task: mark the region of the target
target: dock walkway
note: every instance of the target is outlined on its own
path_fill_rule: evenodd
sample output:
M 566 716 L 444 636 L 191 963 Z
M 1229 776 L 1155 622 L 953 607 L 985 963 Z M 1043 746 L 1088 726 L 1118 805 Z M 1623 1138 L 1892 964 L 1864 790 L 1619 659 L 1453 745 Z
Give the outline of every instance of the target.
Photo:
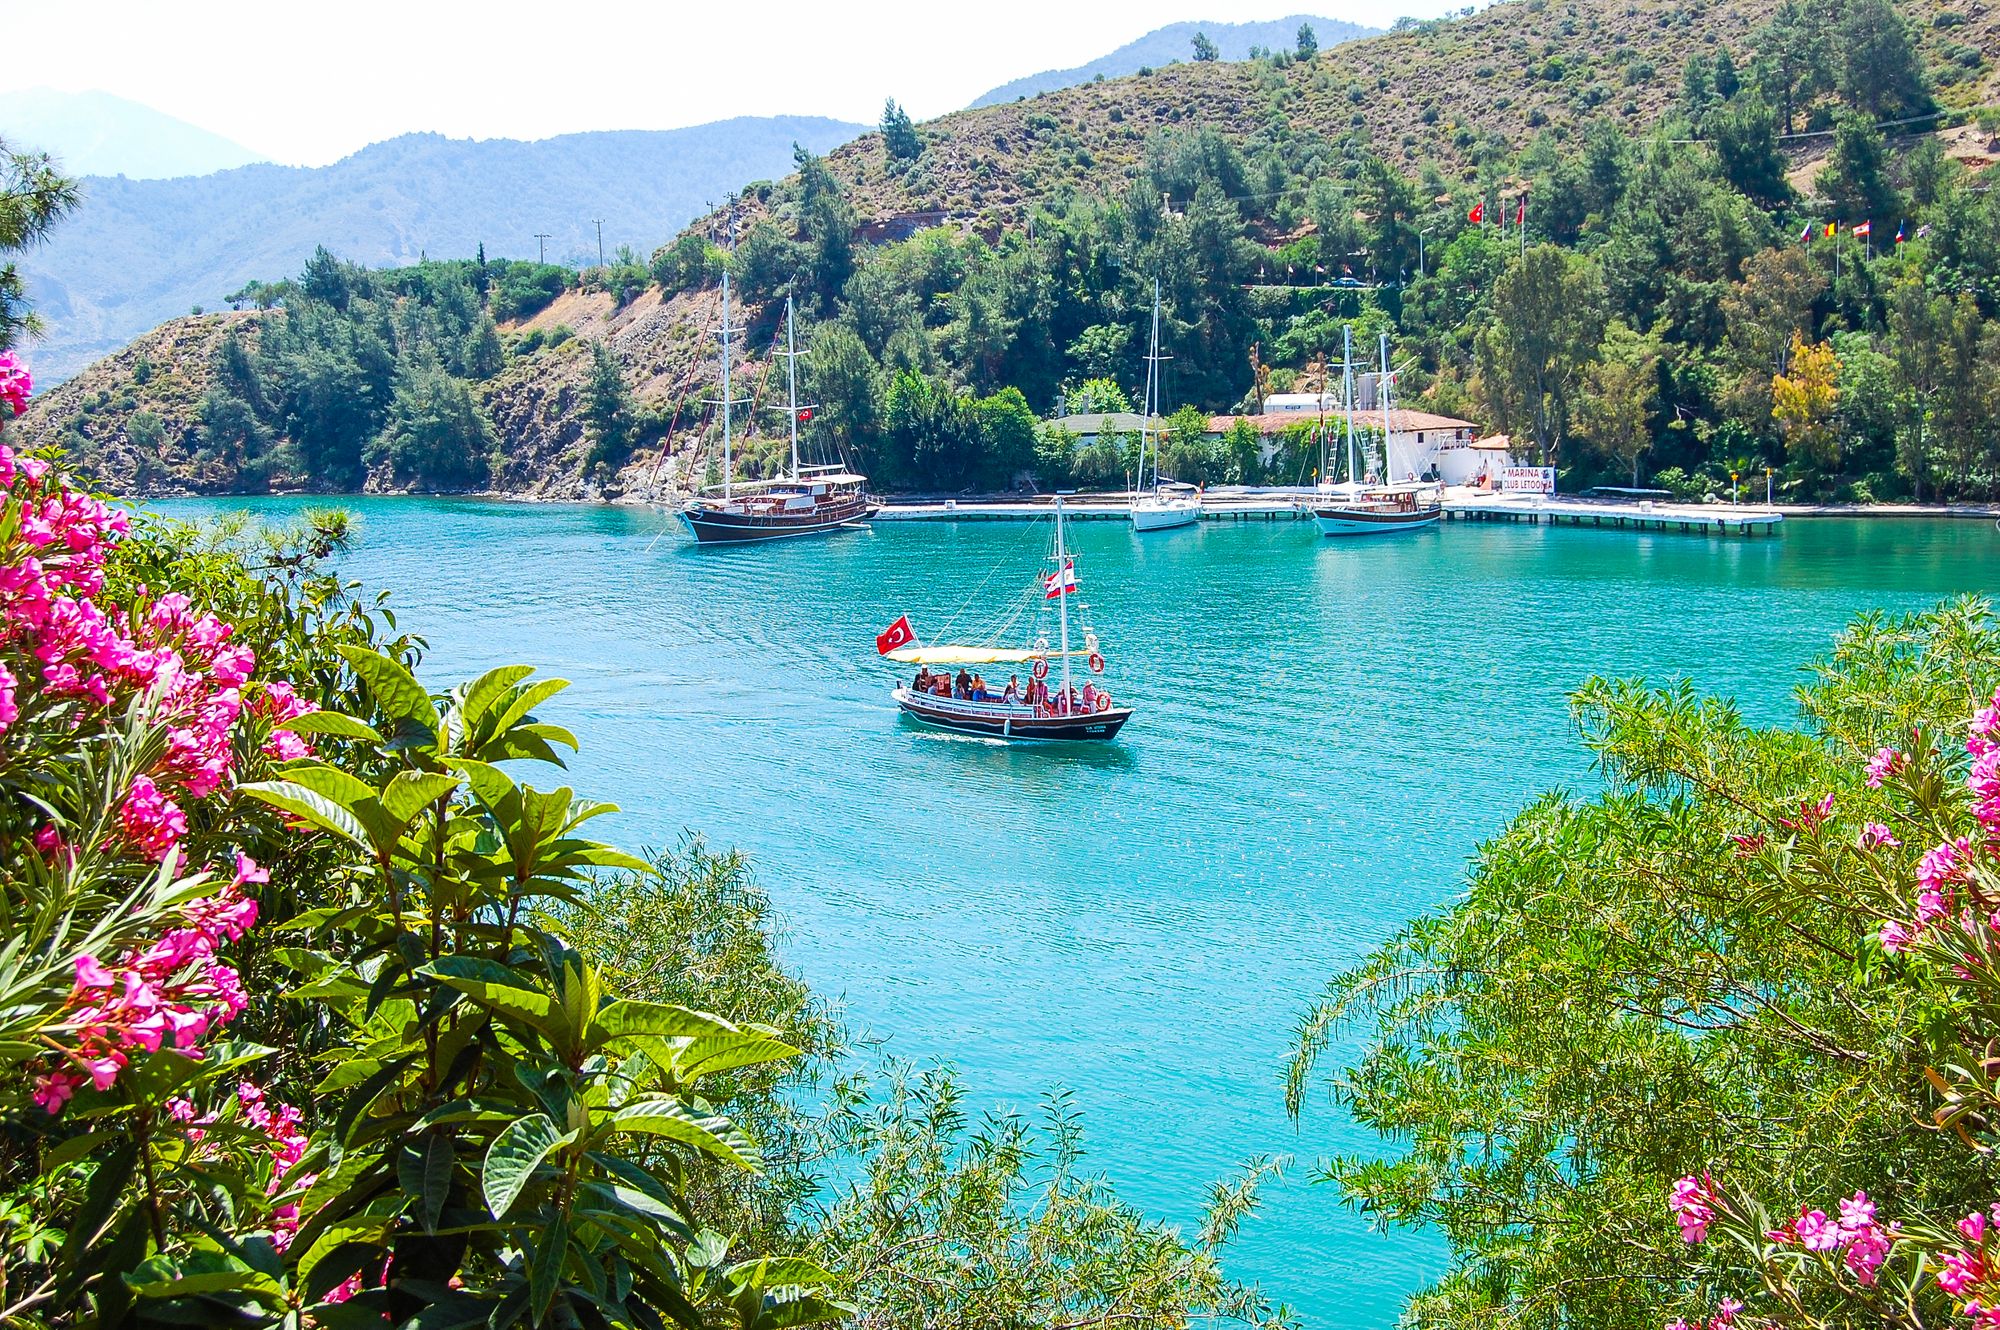
M 1446 493 L 1444 515 L 1448 520 L 1509 522 L 1542 525 L 1570 525 L 1734 535 L 1771 534 L 1785 516 L 1773 508 L 1730 505 L 1686 505 L 1636 501 L 1579 499 L 1517 494 L 1500 495 L 1456 487 Z M 994 501 L 949 499 L 884 504 L 876 521 L 1021 521 L 1047 516 L 1054 506 L 1048 497 L 1024 500 Z M 1308 491 L 1212 491 L 1203 497 L 1202 521 L 1291 521 L 1309 519 L 1314 496 Z M 1126 520 L 1129 498 L 1118 493 L 1068 498 L 1064 514 L 1073 521 Z

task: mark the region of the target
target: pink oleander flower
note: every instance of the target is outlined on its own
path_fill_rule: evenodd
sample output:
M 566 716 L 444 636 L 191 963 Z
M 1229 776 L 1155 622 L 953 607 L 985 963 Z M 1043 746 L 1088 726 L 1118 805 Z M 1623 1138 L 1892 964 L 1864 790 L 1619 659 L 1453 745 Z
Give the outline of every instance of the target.
M 1962 1218 L 1956 1225 L 1958 1232 L 1969 1242 L 1976 1245 L 1983 1244 L 1987 1223 L 1987 1216 L 1981 1212 L 1975 1211 Z
M 1807 1250 L 1823 1252 L 1835 1250 L 1841 1243 L 1841 1234 L 1838 1225 L 1828 1219 L 1823 1212 L 1816 1210 L 1803 1210 L 1793 1226 L 1800 1242 Z
M 1901 843 L 1885 824 L 1871 822 L 1864 826 L 1858 840 L 1858 848 L 1865 850 L 1877 848 L 1899 848 Z
M 1989 745 L 2000 743 L 2000 688 L 1996 688 L 1990 703 L 1975 713 L 1970 723 L 1969 747 L 1980 744 Z M 1980 750 L 1974 747 L 1975 754 Z
M 4 733 L 19 718 L 19 709 L 16 699 L 16 689 L 18 681 L 11 671 L 0 664 L 0 733 Z
M 1962 877 L 1971 851 L 1969 838 L 1961 837 L 1954 841 L 1941 843 L 1921 856 L 1915 875 L 1920 886 L 1930 891 L 1941 891 L 1948 884 Z
M 1851 1199 L 1844 1199 L 1839 1202 L 1839 1225 L 1844 1232 L 1853 1232 L 1874 1227 L 1877 1208 L 1864 1191 L 1858 1190 Z
M 1871 1225 L 1850 1234 L 1844 1261 L 1846 1266 L 1863 1286 L 1872 1287 L 1876 1282 L 1878 1271 L 1887 1258 L 1894 1239 L 1893 1232 Z
M 1946 1255 L 1936 1276 L 1937 1284 L 1955 1298 L 1986 1277 L 1985 1263 L 1979 1253 L 1959 1250 Z
M 1749 834 L 1745 835 L 1731 835 L 1730 840 L 1734 842 L 1738 848 L 1738 857 L 1749 857 L 1763 848 L 1766 842 L 1765 837 L 1759 834 Z
M 120 807 L 118 815 L 121 829 L 133 847 L 154 860 L 163 859 L 187 830 L 185 815 L 175 803 L 161 792 L 151 778 L 142 775 L 135 778 Z
M 1717 1305 L 1716 1314 L 1711 1323 L 1712 1327 L 1730 1327 L 1734 1325 L 1736 1317 L 1743 1310 L 1744 1304 L 1739 1300 L 1731 1298 L 1723 1298 Z
M 1821 825 L 1831 816 L 1834 808 L 1834 796 L 1830 793 L 1817 800 L 1805 799 L 1801 801 L 1798 816 L 1794 819 L 1778 818 L 1779 825 L 1801 832 L 1809 832 Z
M 1885 920 L 1880 927 L 1879 940 L 1884 951 L 1892 955 L 1901 953 L 1909 949 L 1913 944 L 1915 936 L 1907 926 L 1896 920 Z
M 19 417 L 25 413 L 32 388 L 32 379 L 28 370 L 11 351 L 0 351 L 0 403 L 7 405 L 9 417 Z
M 1892 747 L 1884 746 L 1879 749 L 1866 765 L 1866 784 L 1872 788 L 1880 788 L 1887 778 L 1903 770 L 1907 762 L 1905 755 Z
M 1669 1200 L 1684 1241 L 1690 1244 L 1698 1244 L 1705 1240 L 1707 1226 L 1714 1221 L 1714 1186 L 1712 1178 L 1706 1173 L 1681 1177 L 1672 1186 Z

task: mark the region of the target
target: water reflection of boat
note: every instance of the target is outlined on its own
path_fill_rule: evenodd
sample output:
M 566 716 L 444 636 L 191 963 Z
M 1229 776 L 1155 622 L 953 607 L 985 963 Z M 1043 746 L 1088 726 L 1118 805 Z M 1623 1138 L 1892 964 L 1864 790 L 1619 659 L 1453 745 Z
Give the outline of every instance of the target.
M 1058 639 L 1052 650 L 1045 636 L 1022 648 L 995 643 L 1021 615 L 1018 610 L 982 644 L 919 644 L 905 615 L 877 638 L 878 652 L 900 664 L 919 666 L 916 679 L 891 691 L 900 712 L 913 720 L 938 729 L 1005 741 L 1107 741 L 1115 738 L 1134 712 L 1117 704 L 1095 679 L 1107 668 L 1095 630 L 1084 624 L 1082 650 L 1071 649 L 1069 602 L 1078 589 L 1073 556 L 1065 549 L 1062 500 L 1055 504 L 1054 571 L 1040 578 L 1032 594 L 1057 603 Z M 970 666 L 1007 665 L 1017 667 L 1006 689 L 996 692 L 972 674 Z M 1075 685 L 1072 660 L 1086 660 L 1090 674 L 1081 688 Z M 1026 666 L 1031 682 L 1019 684 L 1018 668 Z
M 1358 480 L 1351 329 L 1344 330 L 1344 402 L 1348 480 L 1343 484 L 1322 486 L 1311 510 L 1324 536 L 1346 536 L 1381 534 L 1433 525 L 1441 521 L 1442 509 L 1440 497 L 1425 498 L 1425 487 L 1416 485 L 1370 486 Z M 1390 419 L 1391 379 L 1387 334 L 1382 335 L 1380 394 L 1386 467 Z
M 786 350 L 788 393 L 791 447 L 787 474 L 770 480 L 739 483 L 733 479 L 729 277 L 723 276 L 721 351 L 722 479 L 720 485 L 691 499 L 680 513 L 699 544 L 739 543 L 827 533 L 865 521 L 880 509 L 866 493 L 866 478 L 840 465 L 800 466 L 798 429 L 803 411 L 797 399 L 796 352 L 791 298 L 786 301 Z

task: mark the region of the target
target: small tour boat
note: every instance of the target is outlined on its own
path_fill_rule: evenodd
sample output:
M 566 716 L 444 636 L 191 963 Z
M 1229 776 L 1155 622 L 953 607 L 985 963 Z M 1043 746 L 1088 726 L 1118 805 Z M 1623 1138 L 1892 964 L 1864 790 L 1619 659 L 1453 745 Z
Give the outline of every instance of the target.
M 920 644 L 905 614 L 877 637 L 878 653 L 901 664 L 918 666 L 915 681 L 895 687 L 891 695 L 900 711 L 922 724 L 949 731 L 1009 741 L 1107 741 L 1115 738 L 1134 712 L 1118 704 L 1096 682 L 1107 666 L 1096 633 L 1088 624 L 1082 625 L 1082 650 L 1071 649 L 1069 600 L 1078 590 L 1073 558 L 1064 546 L 1062 501 L 1056 499 L 1053 572 L 1039 578 L 1030 595 L 1057 602 L 1058 638 L 1052 650 L 1045 636 L 1022 648 L 982 644 Z M 1028 668 L 1029 681 L 1018 688 L 976 690 L 968 666 L 1003 665 Z M 1072 678 L 1072 659 L 1084 659 L 1091 674 L 1079 689 Z
M 690 499 L 680 513 L 699 544 L 741 543 L 828 533 L 868 521 L 880 508 L 866 492 L 866 478 L 841 465 L 800 466 L 798 430 L 803 409 L 798 402 L 793 302 L 789 296 L 786 303 L 786 351 L 777 353 L 786 357 L 791 446 L 789 470 L 783 477 L 740 484 L 733 479 L 730 316 L 729 311 L 729 276 L 725 270 L 722 286 L 723 310 L 721 334 L 721 409 L 723 428 L 722 483 L 713 490 Z
M 1200 520 L 1201 495 L 1195 486 L 1162 480 L 1159 469 L 1159 437 L 1154 425 L 1159 418 L 1161 387 L 1158 366 L 1165 359 L 1160 350 L 1160 284 L 1156 277 L 1145 395 L 1143 406 L 1137 474 L 1129 517 L 1134 530 L 1143 532 L 1189 526 Z M 1152 457 L 1152 487 L 1147 492 L 1147 457 Z
M 1323 486 L 1312 505 L 1313 516 L 1325 536 L 1349 536 L 1383 534 L 1434 525 L 1442 520 L 1441 486 L 1428 498 L 1425 485 L 1368 486 L 1359 482 L 1357 467 L 1354 376 L 1350 329 L 1344 329 L 1344 402 L 1348 480 L 1345 484 Z M 1378 392 L 1381 407 L 1385 466 L 1387 461 L 1391 419 L 1391 375 L 1387 334 L 1381 338 L 1381 369 Z

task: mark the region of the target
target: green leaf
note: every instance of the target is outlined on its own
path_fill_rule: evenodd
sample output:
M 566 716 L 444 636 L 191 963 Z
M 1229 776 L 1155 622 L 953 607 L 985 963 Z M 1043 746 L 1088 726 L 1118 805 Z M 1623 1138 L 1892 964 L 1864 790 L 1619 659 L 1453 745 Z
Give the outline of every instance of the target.
M 421 971 L 456 989 L 504 1018 L 511 1018 L 525 1023 L 552 1040 L 558 1036 L 560 1023 L 553 1018 L 554 1002 L 549 994 L 526 986 L 526 976 L 511 968 L 482 958 L 466 956 L 448 956 L 435 961 Z
M 533 666 L 515 664 L 494 668 L 481 675 L 464 689 L 461 711 L 467 725 L 472 727 L 490 709 L 494 702 L 521 680 L 533 673 Z
M 366 850 L 374 850 L 373 843 L 359 821 L 341 805 L 310 789 L 290 781 L 253 782 L 238 787 L 239 791 L 301 819 L 309 824 L 347 839 Z
M 364 722 L 338 712 L 321 710 L 306 713 L 280 723 L 272 728 L 304 735 L 318 734 L 380 743 L 384 739 L 375 729 Z
M 439 718 L 427 692 L 409 671 L 398 662 L 378 652 L 351 645 L 342 645 L 335 648 L 369 689 L 382 712 L 391 717 L 419 722 L 435 733 L 439 724 Z
M 534 1249 L 529 1260 L 530 1299 L 534 1323 L 538 1325 L 545 1320 L 561 1283 L 569 1245 L 569 1224 L 567 1216 L 559 1212 L 551 1223 L 534 1235 Z
M 695 1118 L 676 1100 L 654 1098 L 637 1102 L 619 1110 L 613 1116 L 613 1130 L 640 1133 L 674 1141 L 750 1172 L 760 1171 L 761 1163 L 755 1144 L 724 1117 Z
M 416 1211 L 426 1233 L 434 1233 L 448 1196 L 456 1163 L 456 1155 L 450 1136 L 434 1132 L 424 1135 L 420 1147 L 405 1146 L 398 1156 L 398 1182 L 403 1192 L 417 1202 Z
M 569 687 L 569 681 L 561 679 L 547 679 L 532 685 L 519 689 L 512 697 L 493 725 L 494 734 L 503 734 L 518 721 L 530 713 L 535 706 Z
M 722 1272 L 735 1288 L 752 1287 L 767 1289 L 782 1286 L 826 1285 L 834 1282 L 834 1275 L 815 1262 L 802 1257 L 771 1256 L 738 1263 Z
M 593 1017 L 592 1046 L 607 1040 L 639 1036 L 670 1038 L 735 1035 L 739 1033 L 736 1026 L 722 1018 L 671 1004 L 619 999 L 606 1005 Z
M 380 799 L 382 806 L 399 826 L 405 825 L 422 809 L 451 793 L 459 784 L 459 778 L 439 773 L 405 771 L 397 774 L 381 792 Z
M 554 1122 L 545 1114 L 537 1113 L 510 1123 L 489 1147 L 482 1171 L 482 1190 L 489 1210 L 496 1219 L 502 1218 L 528 1183 L 534 1171 L 548 1154 L 565 1143 L 571 1137 L 558 1134 Z
M 710 1036 L 697 1039 L 677 1054 L 673 1064 L 674 1073 L 683 1083 L 690 1083 L 702 1077 L 733 1069 L 787 1060 L 799 1054 L 797 1048 L 780 1040 L 746 1033 L 728 1036 Z

